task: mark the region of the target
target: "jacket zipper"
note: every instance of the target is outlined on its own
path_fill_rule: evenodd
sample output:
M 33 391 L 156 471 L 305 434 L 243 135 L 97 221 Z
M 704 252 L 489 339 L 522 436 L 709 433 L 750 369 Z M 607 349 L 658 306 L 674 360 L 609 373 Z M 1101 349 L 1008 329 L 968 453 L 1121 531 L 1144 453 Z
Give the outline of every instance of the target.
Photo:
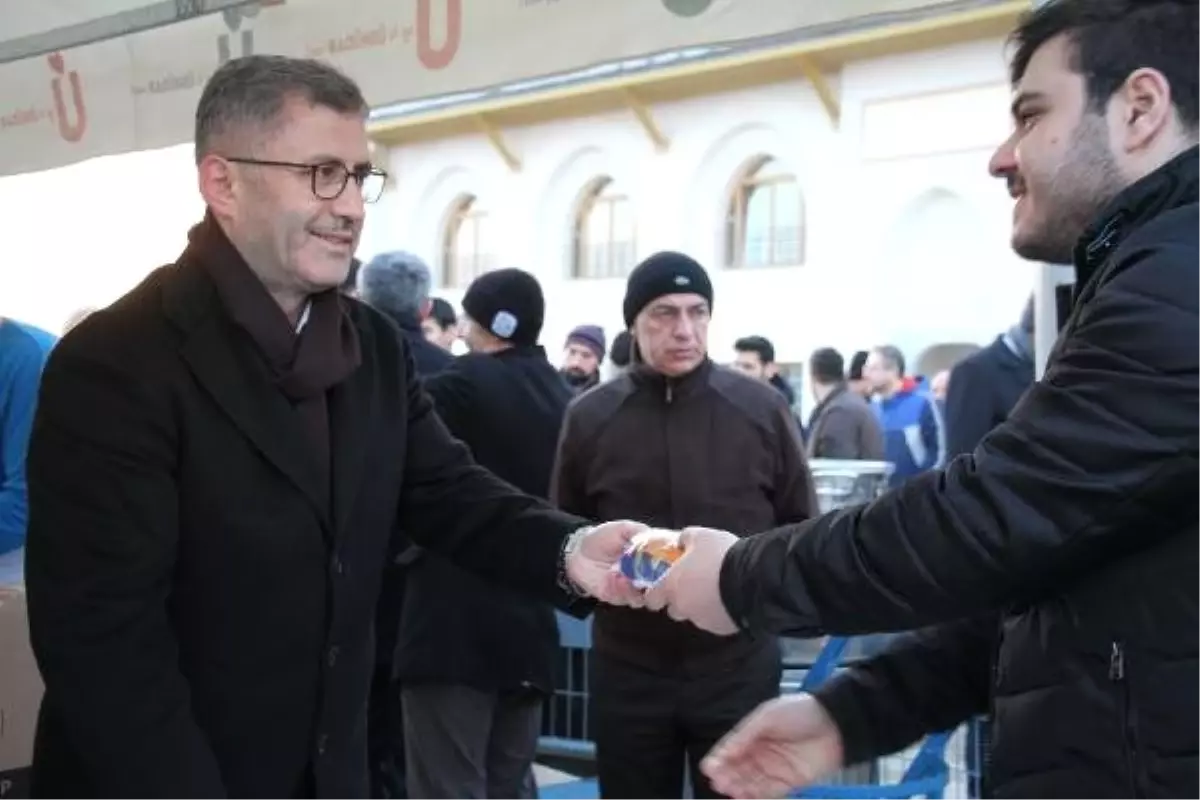
M 1136 798 L 1147 797 L 1139 780 L 1137 766 L 1138 748 L 1137 716 L 1127 679 L 1127 669 L 1124 644 L 1115 640 L 1111 645 L 1109 669 L 1109 678 L 1118 688 L 1119 709 L 1125 758 L 1131 796 Z
M 669 378 L 665 382 L 665 402 L 670 405 L 673 401 L 673 386 Z

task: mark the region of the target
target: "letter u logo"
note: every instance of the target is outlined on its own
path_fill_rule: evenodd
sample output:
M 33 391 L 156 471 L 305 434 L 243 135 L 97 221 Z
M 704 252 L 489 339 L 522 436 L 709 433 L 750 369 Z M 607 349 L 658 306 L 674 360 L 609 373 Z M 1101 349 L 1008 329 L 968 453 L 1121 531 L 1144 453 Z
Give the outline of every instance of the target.
M 60 135 L 65 141 L 73 143 L 79 142 L 85 134 L 87 125 L 87 115 L 79 76 L 75 69 L 66 74 L 64 58 L 61 53 L 53 53 L 46 58 L 54 74 L 51 84 L 58 130 Z M 74 122 L 71 121 L 63 89 L 63 80 L 65 76 L 69 83 L 74 113 Z
M 418 59 L 428 69 L 441 69 L 449 65 L 456 56 L 461 42 L 462 20 L 462 0 L 444 0 L 446 23 L 446 31 L 445 40 L 440 47 L 435 48 L 432 44 L 432 4 L 435 0 L 418 0 L 416 27 Z

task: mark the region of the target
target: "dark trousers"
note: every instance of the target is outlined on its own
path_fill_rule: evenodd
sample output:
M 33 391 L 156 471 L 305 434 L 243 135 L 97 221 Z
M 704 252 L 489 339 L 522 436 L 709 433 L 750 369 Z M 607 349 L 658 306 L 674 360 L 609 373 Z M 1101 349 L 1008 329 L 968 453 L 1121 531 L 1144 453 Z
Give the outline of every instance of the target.
M 405 685 L 402 691 L 407 759 L 407 787 L 411 798 L 537 798 L 532 770 L 541 722 L 542 695 L 533 691 L 487 692 L 460 685 Z
M 699 762 L 730 729 L 760 704 L 779 695 L 781 664 L 778 648 L 768 647 L 764 652 L 715 674 L 689 674 L 686 668 L 669 675 L 650 672 L 624 662 L 596 654 L 591 693 L 597 752 L 598 781 L 601 797 L 623 800 L 627 798 L 682 798 L 686 767 L 695 798 L 719 798 L 699 770 Z
M 368 744 L 370 792 L 374 800 L 404 800 L 409 796 L 405 784 L 405 751 L 400 686 L 391 678 L 392 670 L 391 662 L 378 664 L 372 682 L 368 711 Z

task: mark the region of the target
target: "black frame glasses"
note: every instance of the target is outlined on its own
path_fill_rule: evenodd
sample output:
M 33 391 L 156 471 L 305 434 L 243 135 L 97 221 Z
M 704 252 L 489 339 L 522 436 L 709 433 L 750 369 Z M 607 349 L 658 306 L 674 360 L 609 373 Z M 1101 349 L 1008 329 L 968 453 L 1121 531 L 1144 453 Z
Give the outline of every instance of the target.
M 340 161 L 328 161 L 316 163 L 293 162 L 234 157 L 223 157 L 227 162 L 259 166 L 285 168 L 309 172 L 310 186 L 314 196 L 322 200 L 331 201 L 341 197 L 352 177 L 358 186 L 364 203 L 373 204 L 379 199 L 386 184 L 388 173 L 369 164 L 360 164 L 350 168 Z

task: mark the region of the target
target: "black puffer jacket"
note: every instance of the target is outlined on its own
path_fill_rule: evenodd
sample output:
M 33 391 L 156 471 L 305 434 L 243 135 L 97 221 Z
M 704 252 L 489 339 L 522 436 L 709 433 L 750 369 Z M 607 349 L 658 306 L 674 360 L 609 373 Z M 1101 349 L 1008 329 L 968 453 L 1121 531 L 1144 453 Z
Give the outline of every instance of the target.
M 811 635 L 905 629 L 979 615 L 901 640 L 888 654 L 832 683 L 819 695 L 842 731 L 850 760 L 899 748 L 930 730 L 949 727 L 993 703 L 993 791 L 1001 797 L 1198 797 L 1198 516 L 1198 339 L 1197 153 L 1194 148 L 1122 193 L 1081 240 L 1076 252 L 1078 295 L 1042 378 L 973 453 L 954 460 L 944 471 L 921 475 L 870 505 L 744 540 L 732 548 L 721 575 L 722 597 L 736 620 L 754 628 Z

